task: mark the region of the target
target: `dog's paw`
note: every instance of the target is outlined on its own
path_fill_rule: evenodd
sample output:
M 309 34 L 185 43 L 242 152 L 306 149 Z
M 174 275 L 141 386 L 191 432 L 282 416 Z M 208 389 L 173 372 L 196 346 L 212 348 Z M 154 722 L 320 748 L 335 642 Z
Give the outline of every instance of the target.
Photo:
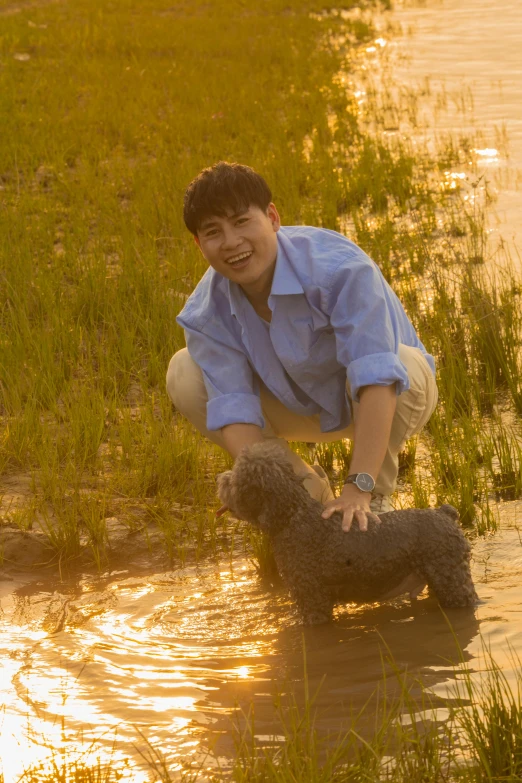
M 313 611 L 311 612 L 303 613 L 303 624 L 308 626 L 317 625 L 323 624 L 331 622 L 332 618 L 332 614 L 318 611 Z

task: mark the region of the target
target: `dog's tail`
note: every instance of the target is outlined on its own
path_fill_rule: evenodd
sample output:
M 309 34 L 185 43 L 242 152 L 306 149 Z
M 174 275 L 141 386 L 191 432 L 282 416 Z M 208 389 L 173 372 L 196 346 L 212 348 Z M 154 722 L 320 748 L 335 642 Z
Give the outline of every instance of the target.
M 444 504 L 439 508 L 439 512 L 440 511 L 448 516 L 456 522 L 459 518 L 459 513 L 456 508 L 449 504 Z

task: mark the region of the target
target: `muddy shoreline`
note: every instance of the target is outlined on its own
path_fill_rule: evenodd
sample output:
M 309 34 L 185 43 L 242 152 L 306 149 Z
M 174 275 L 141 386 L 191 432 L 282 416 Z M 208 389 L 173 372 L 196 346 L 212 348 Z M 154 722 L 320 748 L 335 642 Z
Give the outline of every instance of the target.
M 68 577 L 80 573 L 100 573 L 100 569 L 93 561 L 92 547 L 86 542 L 80 544 L 80 550 L 74 558 L 62 559 L 51 546 L 47 535 L 39 530 L 22 530 L 13 526 L 0 526 L 0 581 L 9 581 L 25 577 L 30 581 L 43 577 L 51 577 L 55 576 Z M 100 565 L 104 571 L 108 568 L 112 570 L 123 566 L 135 569 L 154 571 L 172 567 L 172 559 L 169 557 L 163 532 L 155 525 L 151 524 L 132 530 L 118 520 L 106 520 L 107 541 Z

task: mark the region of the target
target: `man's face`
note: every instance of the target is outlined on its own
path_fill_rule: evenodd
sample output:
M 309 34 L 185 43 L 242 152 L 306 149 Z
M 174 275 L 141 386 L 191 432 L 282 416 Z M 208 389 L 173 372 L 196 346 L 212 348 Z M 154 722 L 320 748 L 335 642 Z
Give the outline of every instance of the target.
M 245 211 L 238 214 L 228 214 L 224 217 L 214 216 L 205 219 L 198 231 L 196 241 L 209 264 L 221 275 L 241 285 L 247 293 L 258 291 L 271 282 L 277 254 L 277 232 L 280 227 L 280 219 L 275 205 L 270 203 L 266 213 L 257 206 L 251 206 Z

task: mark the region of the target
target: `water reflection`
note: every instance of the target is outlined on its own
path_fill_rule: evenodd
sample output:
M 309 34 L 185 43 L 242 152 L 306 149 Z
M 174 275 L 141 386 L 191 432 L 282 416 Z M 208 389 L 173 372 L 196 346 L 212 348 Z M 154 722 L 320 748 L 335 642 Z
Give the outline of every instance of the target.
M 394 76 L 401 85 L 427 85 L 419 115 L 432 135 L 450 134 L 476 136 L 479 129 L 485 143 L 483 147 L 472 150 L 479 174 L 487 175 L 491 190 L 497 199 L 495 207 L 496 219 L 491 222 L 492 232 L 497 239 L 513 240 L 512 248 L 521 244 L 520 217 L 522 206 L 522 116 L 520 110 L 522 103 L 522 71 L 520 53 L 520 31 L 522 27 L 522 4 L 517 0 L 505 0 L 502 4 L 488 0 L 429 0 L 400 0 L 393 18 L 402 25 L 405 36 L 394 38 Z
M 284 588 L 262 584 L 250 562 L 237 558 L 230 568 L 208 565 L 135 578 L 123 575 L 81 578 L 66 584 L 15 588 L 2 598 L 0 695 L 5 707 L 0 749 L 6 781 L 14 780 L 24 767 L 45 755 L 45 744 L 60 747 L 82 732 L 84 744 L 96 738 L 98 751 L 116 762 L 113 744 L 116 733 L 119 758 L 136 755 L 135 746 L 147 750 L 137 731 L 149 737 L 171 763 L 199 759 L 209 746 L 223 759 L 233 755 L 232 718 L 238 706 L 247 714 L 250 704 L 255 705 L 256 735 L 268 737 L 278 730 L 273 703 L 277 691 L 303 697 L 303 644 L 310 691 L 318 689 L 318 729 L 337 733 L 369 699 L 383 676 L 383 657 L 392 656 L 396 670 L 418 676 L 436 693 L 443 696 L 454 677 L 453 663 L 459 663 L 455 637 L 469 662 L 480 652 L 479 629 L 487 636 L 510 677 L 505 638 L 517 646 L 522 634 L 520 587 L 522 548 L 517 530 L 511 527 L 498 536 L 476 542 L 474 550 L 474 575 L 483 604 L 476 611 L 450 610 L 445 617 L 431 598 L 422 599 L 412 608 L 406 600 L 379 605 L 341 607 L 332 625 L 302 629 Z M 64 616 L 58 630 L 49 631 L 49 614 Z M 399 682 L 388 676 L 387 686 L 390 697 L 399 692 Z M 17 737 L 18 759 L 13 759 L 13 737 Z

